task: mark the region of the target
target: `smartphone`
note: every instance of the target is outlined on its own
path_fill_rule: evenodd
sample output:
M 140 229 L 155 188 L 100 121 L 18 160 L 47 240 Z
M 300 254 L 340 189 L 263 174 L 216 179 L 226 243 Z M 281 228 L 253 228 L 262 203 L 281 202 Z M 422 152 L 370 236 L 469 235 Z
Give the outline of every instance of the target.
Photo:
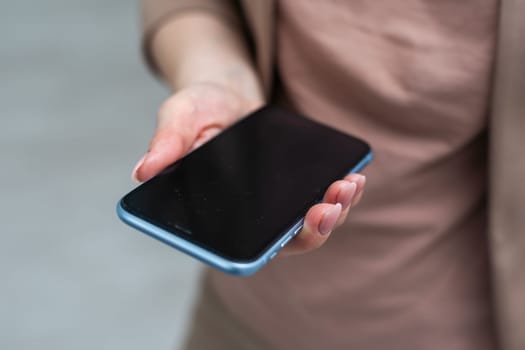
M 365 142 L 290 111 L 274 106 L 266 106 L 245 117 L 202 146 L 187 155 L 150 180 L 142 184 L 121 199 L 117 207 L 118 216 L 127 224 L 171 246 L 229 274 L 238 275 L 249 275 L 254 273 L 274 257 L 301 229 L 306 212 L 313 205 L 321 201 L 326 190 L 330 184 L 350 173 L 359 171 L 373 159 L 369 145 Z

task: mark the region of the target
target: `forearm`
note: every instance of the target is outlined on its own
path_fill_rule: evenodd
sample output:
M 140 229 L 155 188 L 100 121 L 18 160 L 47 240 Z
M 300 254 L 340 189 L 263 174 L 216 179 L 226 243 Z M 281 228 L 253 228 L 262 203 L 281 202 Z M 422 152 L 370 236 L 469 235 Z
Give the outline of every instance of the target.
M 174 91 L 194 84 L 203 82 L 219 84 L 231 89 L 250 100 L 261 100 L 263 96 L 259 80 L 248 52 L 242 35 L 229 28 L 227 24 L 212 14 L 188 11 L 165 23 L 152 38 L 151 47 L 153 58 L 159 69 L 161 74 Z

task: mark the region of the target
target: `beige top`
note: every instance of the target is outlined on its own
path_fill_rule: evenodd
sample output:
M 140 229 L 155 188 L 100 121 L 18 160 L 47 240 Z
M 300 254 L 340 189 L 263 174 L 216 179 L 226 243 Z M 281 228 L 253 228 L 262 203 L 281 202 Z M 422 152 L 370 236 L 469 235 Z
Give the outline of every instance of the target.
M 253 277 L 241 279 L 214 272 L 211 278 L 220 297 L 238 318 L 279 349 L 494 349 L 490 319 L 485 207 L 486 167 L 485 134 L 488 90 L 495 35 L 496 1 L 429 2 L 422 0 L 408 0 L 389 2 L 303 2 L 281 0 L 279 4 L 278 43 L 278 68 L 289 100 L 297 109 L 319 120 L 368 140 L 376 152 L 375 160 L 367 170 L 367 190 L 362 202 L 351 213 L 346 225 L 334 233 L 325 246 L 313 253 L 275 260 Z

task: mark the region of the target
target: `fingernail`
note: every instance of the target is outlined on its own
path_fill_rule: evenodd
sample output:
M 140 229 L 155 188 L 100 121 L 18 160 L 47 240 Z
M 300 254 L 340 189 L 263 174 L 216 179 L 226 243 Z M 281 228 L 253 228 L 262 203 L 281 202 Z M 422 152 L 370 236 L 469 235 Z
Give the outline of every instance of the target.
M 347 209 L 350 205 L 353 197 L 354 197 L 357 186 L 358 185 L 354 182 L 345 182 L 345 183 L 341 185 L 341 188 L 336 197 L 336 201 L 341 204 L 343 210 Z
M 333 229 L 342 211 L 342 207 L 340 203 L 337 203 L 330 208 L 324 212 L 318 227 L 319 232 L 323 235 L 329 234 Z
M 359 189 L 355 194 L 352 199 L 352 203 L 351 204 L 352 206 L 356 204 L 360 199 L 362 197 L 362 193 L 363 193 L 366 181 L 366 177 L 364 175 L 360 175 L 356 180 L 356 182 L 359 186 L 358 187 Z
M 137 172 L 138 170 L 143 164 L 145 160 L 147 154 L 145 154 L 137 163 L 134 168 L 132 172 L 132 176 L 131 176 L 133 181 L 139 183 L 140 183 L 140 179 L 139 181 L 137 177 Z
M 366 182 L 366 176 L 362 175 L 360 175 L 356 181 L 357 181 L 357 182 L 360 186 L 360 191 L 362 191 Z

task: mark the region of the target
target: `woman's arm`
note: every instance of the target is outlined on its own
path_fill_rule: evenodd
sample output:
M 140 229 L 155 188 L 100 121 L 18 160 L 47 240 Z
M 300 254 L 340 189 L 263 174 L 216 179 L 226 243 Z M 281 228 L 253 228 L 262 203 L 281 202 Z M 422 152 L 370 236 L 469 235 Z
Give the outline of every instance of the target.
M 209 11 L 186 10 L 173 15 L 156 30 L 145 47 L 151 50 L 149 54 L 150 62 L 175 93 L 165 101 L 159 110 L 157 128 L 148 152 L 135 168 L 134 177 L 140 181 L 145 181 L 240 118 L 263 104 L 263 94 L 242 35 L 229 26 L 225 19 Z
M 210 82 L 227 87 L 251 101 L 260 102 L 263 98 L 261 87 L 254 66 L 247 49 L 243 35 L 237 32 L 226 23 L 224 19 L 204 11 L 184 11 L 183 13 L 175 16 L 159 28 L 151 39 L 151 56 L 163 77 L 174 91 L 202 82 Z

